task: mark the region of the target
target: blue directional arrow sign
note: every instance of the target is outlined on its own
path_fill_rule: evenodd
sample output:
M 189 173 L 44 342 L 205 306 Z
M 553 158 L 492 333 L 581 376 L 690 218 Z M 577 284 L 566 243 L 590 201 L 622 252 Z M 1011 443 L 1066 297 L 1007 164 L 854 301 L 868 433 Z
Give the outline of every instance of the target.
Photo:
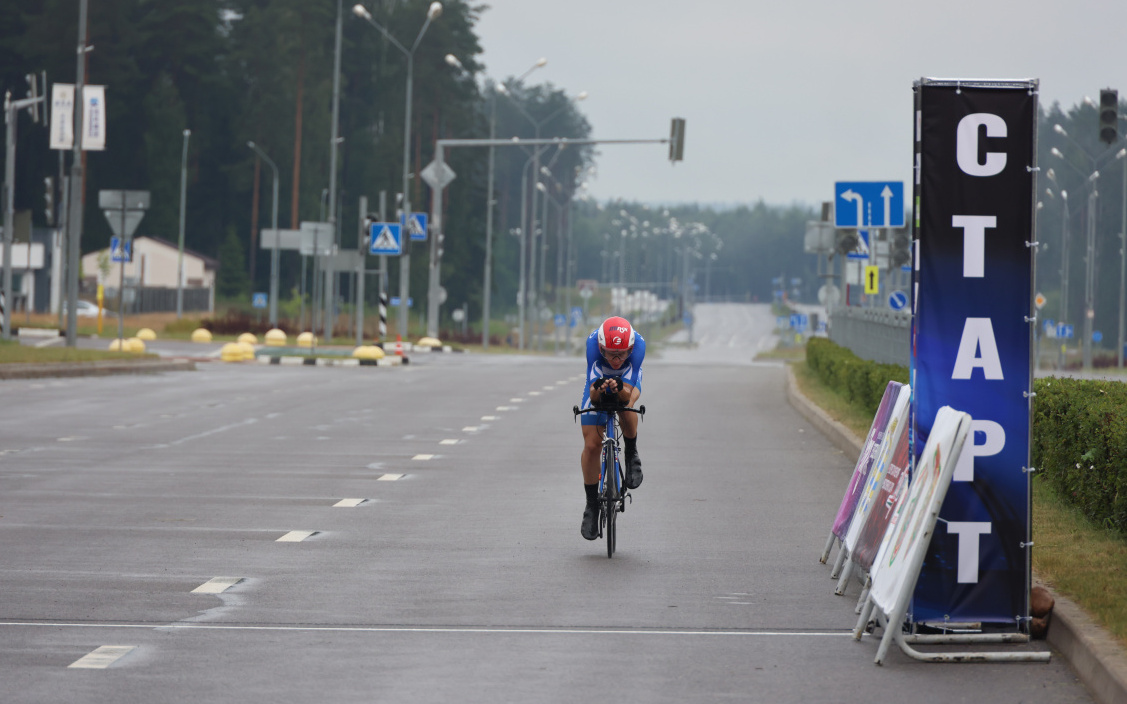
M 841 228 L 890 227 L 905 227 L 903 182 L 835 182 L 835 227 Z
M 428 216 L 426 213 L 416 212 L 411 214 L 404 224 L 409 234 L 412 241 L 424 241 L 427 239 L 428 225 Z
M 583 318 L 583 308 L 575 306 L 571 308 L 570 315 L 570 320 L 569 327 L 577 327 Z
M 373 255 L 401 255 L 401 227 L 399 223 L 372 223 L 370 227 L 369 239 L 370 243 L 369 253 Z
M 908 298 L 905 292 L 900 290 L 896 290 L 891 293 L 888 298 L 889 306 L 894 310 L 902 310 L 908 305 Z

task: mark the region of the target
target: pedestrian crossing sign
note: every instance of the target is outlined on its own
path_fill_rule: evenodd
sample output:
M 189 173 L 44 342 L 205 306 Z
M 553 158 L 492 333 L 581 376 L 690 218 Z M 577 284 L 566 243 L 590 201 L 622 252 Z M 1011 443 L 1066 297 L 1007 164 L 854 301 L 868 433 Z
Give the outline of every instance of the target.
M 401 225 L 397 223 L 377 223 L 370 224 L 370 243 L 369 253 L 373 255 L 401 255 Z
M 413 212 L 406 220 L 405 226 L 409 234 L 412 241 L 426 241 L 428 232 L 428 214 L 421 212 Z

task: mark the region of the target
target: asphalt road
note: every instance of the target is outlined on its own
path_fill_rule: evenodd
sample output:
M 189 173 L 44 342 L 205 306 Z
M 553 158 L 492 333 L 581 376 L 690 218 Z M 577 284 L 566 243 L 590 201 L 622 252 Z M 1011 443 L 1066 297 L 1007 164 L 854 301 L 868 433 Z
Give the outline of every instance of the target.
M 936 665 L 915 662 L 894 650 L 883 668 L 872 665 L 876 639 L 850 640 L 856 591 L 834 598 L 827 568 L 816 560 L 853 464 L 785 403 L 782 369 L 727 350 L 758 344 L 765 307 L 698 313 L 700 364 L 681 351 L 647 360 L 643 400 L 649 411 L 639 433 L 646 480 L 619 521 L 618 553 L 608 561 L 604 544 L 579 537 L 583 497 L 578 462 L 581 440 L 569 410 L 579 400 L 581 363 L 571 358 L 417 354 L 409 366 L 338 368 L 201 363 L 195 373 L 0 382 L 0 702 L 554 702 L 558 701 L 689 702 L 1091 702 L 1065 663 Z M 101 646 L 134 646 L 102 670 L 68 667 Z M 735 343 L 704 321 L 746 318 Z M 192 592 L 217 576 L 239 580 L 220 594 Z M 292 531 L 314 532 L 300 541 L 278 542 Z M 354 507 L 334 506 L 343 499 L 364 499 Z

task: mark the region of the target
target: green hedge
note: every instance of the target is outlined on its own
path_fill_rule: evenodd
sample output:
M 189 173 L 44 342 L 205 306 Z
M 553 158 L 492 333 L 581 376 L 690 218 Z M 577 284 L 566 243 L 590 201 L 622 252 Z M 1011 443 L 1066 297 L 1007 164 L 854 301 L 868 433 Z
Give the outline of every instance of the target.
M 1111 529 L 1127 533 L 1127 383 L 1050 377 L 1036 380 L 1033 423 L 1032 466 L 1038 468 L 1061 497 L 1077 506 L 1091 521 Z
M 1038 468 L 1062 498 L 1075 505 L 1094 523 L 1127 534 L 1127 383 L 1050 377 L 1036 380 L 1032 433 L 1032 466 Z M 888 380 L 908 383 L 908 370 L 904 366 L 874 363 L 858 358 L 851 351 L 823 338 L 812 338 L 807 343 L 806 356 L 807 365 L 823 384 L 833 389 L 866 414 L 875 415 Z
M 908 369 L 899 365 L 881 364 L 860 359 L 849 350 L 839 346 L 825 338 L 812 338 L 807 342 L 806 353 L 807 365 L 823 383 L 836 391 L 860 410 L 870 415 L 875 415 L 889 380 L 908 383 Z

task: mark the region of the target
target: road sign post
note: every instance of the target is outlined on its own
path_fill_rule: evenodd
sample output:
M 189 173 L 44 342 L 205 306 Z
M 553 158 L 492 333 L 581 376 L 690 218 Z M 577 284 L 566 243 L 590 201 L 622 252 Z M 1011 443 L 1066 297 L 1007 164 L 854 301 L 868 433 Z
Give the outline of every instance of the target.
M 131 249 L 132 237 L 150 204 L 150 191 L 112 190 L 100 190 L 99 195 L 99 206 L 103 211 L 119 245 L 115 247 L 111 244 L 111 249 L 115 251 L 114 261 L 119 261 L 118 318 L 118 331 L 119 349 L 122 349 L 124 326 L 124 305 L 125 297 L 124 274 L 125 264 L 131 260 Z M 116 255 L 120 252 L 121 259 Z

